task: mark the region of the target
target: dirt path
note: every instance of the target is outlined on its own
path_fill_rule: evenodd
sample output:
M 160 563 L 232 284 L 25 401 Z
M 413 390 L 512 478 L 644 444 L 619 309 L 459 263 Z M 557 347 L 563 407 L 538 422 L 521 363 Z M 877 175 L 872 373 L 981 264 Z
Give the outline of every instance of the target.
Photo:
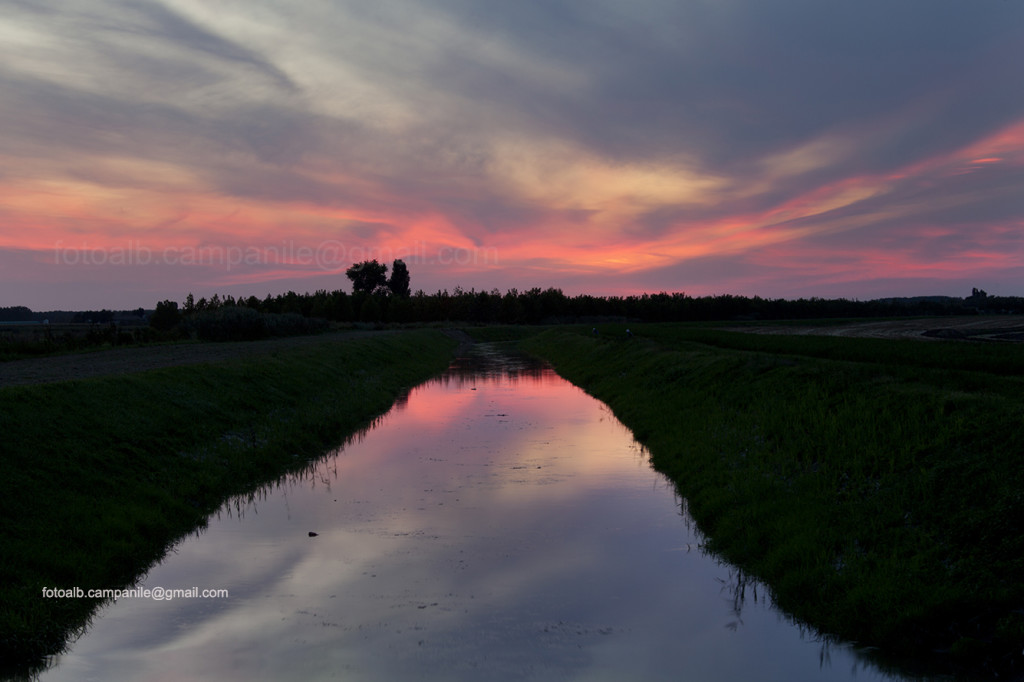
M 954 339 L 1017 341 L 1024 340 L 1024 323 L 1019 316 L 1004 316 L 941 317 L 916 319 L 899 319 L 863 322 L 855 322 L 833 325 L 761 325 L 720 327 L 732 331 L 767 334 L 813 335 L 884 338 Z
M 17 385 L 49 383 L 102 376 L 134 373 L 163 367 L 220 362 L 227 360 L 268 355 L 278 351 L 316 344 L 337 342 L 377 335 L 399 333 L 394 331 L 352 331 L 312 336 L 290 337 L 247 342 L 193 343 L 121 348 L 74 354 L 16 360 L 0 363 L 0 388 Z

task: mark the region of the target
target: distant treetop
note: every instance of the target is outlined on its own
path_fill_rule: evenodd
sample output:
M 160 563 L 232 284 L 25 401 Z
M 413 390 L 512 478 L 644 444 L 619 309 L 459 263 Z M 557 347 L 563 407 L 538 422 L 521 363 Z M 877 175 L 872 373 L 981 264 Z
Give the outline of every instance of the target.
M 375 259 L 354 264 L 346 272 L 346 276 L 352 281 L 353 292 L 382 293 L 388 290 L 387 266 L 379 262 Z
M 406 264 L 400 259 L 395 259 L 392 265 L 392 274 L 388 282 L 388 287 L 392 295 L 401 298 L 409 298 L 411 294 L 410 285 L 410 275 Z
M 364 293 L 382 295 L 389 295 L 400 298 L 409 298 L 411 294 L 410 285 L 410 275 L 406 265 L 400 258 L 393 261 L 391 278 L 387 277 L 388 267 L 375 259 L 354 264 L 346 271 L 346 275 L 352 282 L 354 293 Z

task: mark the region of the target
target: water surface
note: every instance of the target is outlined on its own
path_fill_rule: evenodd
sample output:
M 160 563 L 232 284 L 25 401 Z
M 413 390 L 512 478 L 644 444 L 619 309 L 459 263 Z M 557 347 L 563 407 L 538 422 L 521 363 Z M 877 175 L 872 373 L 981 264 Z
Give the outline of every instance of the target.
M 42 678 L 47 680 L 186 679 L 263 680 L 863 680 L 888 679 L 844 646 L 824 646 L 772 608 L 756 585 L 700 550 L 701 539 L 669 482 L 651 469 L 644 452 L 605 406 L 544 368 L 487 354 L 458 363 L 442 377 L 414 389 L 369 431 L 298 476 L 289 477 L 248 499 L 227 503 L 204 532 L 183 542 L 141 582 L 144 587 L 228 589 L 228 599 L 122 600 L 105 608 L 85 635 Z

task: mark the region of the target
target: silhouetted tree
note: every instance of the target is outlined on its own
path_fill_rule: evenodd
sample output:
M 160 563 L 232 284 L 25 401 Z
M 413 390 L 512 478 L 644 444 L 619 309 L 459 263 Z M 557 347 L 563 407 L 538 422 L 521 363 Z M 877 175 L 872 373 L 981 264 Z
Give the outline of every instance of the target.
M 411 294 L 410 285 L 410 275 L 406 264 L 401 259 L 395 259 L 392 265 L 392 274 L 388 282 L 388 287 L 392 295 L 399 298 L 409 298 Z
M 165 300 L 156 304 L 155 311 L 150 319 L 150 326 L 157 330 L 166 331 L 174 328 L 180 321 L 181 317 L 177 303 L 169 300 Z
M 382 289 L 386 291 L 388 286 L 387 271 L 387 266 L 374 260 L 366 261 L 352 265 L 346 272 L 346 276 L 353 282 L 353 292 L 375 293 Z
M 0 321 L 29 321 L 33 319 L 32 312 L 30 308 L 23 306 L 0 307 Z

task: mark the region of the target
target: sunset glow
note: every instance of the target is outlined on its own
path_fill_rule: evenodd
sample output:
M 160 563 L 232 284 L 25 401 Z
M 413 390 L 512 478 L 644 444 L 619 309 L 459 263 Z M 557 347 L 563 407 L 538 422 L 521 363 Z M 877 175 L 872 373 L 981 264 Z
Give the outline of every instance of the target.
M 3 303 L 40 309 L 151 307 L 159 299 L 218 293 L 240 296 L 349 287 L 342 272 L 356 260 L 406 260 L 415 290 L 559 287 L 569 294 L 611 295 L 662 291 L 794 298 L 967 295 L 973 285 L 1003 295 L 1020 295 L 1024 276 L 1024 93 L 1020 84 L 1024 4 L 911 0 L 897 8 L 869 3 L 835 9 L 799 0 L 711 4 L 635 2 L 629 12 L 595 3 L 489 3 L 394 0 L 298 5 L 266 0 L 212 4 L 173 0 L 128 5 L 88 0 L 70 9 L 59 3 L 5 3 L 0 25 L 0 248 Z

